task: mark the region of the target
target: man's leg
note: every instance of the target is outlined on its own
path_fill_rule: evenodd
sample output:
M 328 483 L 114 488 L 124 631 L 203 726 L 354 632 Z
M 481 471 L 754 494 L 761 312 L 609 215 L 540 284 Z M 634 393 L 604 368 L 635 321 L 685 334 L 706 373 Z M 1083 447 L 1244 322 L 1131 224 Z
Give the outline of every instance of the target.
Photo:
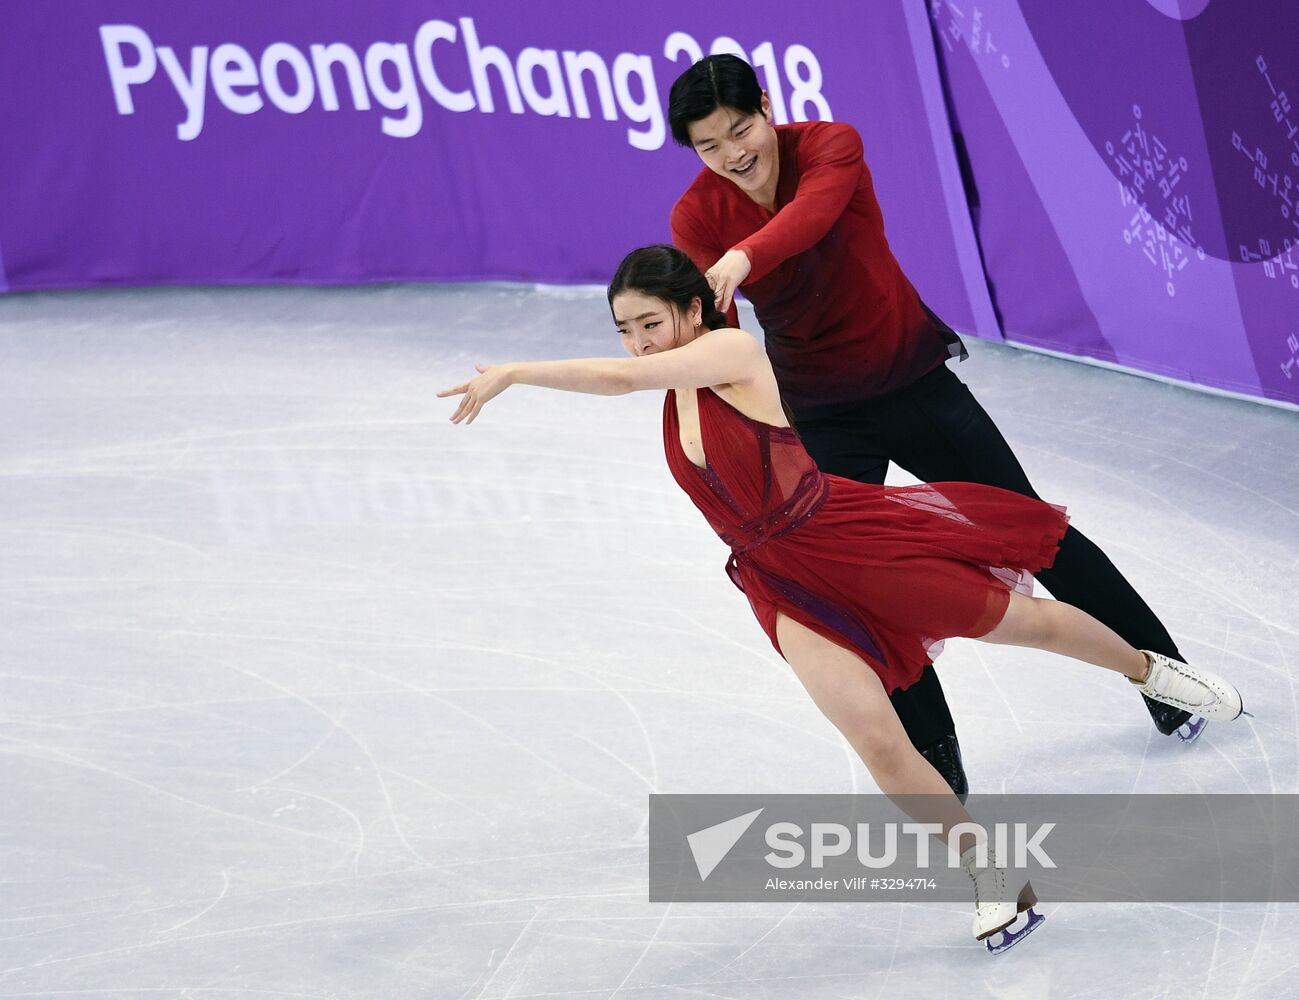
M 985 483 L 1037 498 L 1020 464 L 991 418 L 956 375 L 944 366 L 887 398 L 888 456 L 924 482 L 961 481 Z M 1182 661 L 1182 656 L 1163 624 L 1102 550 L 1072 526 L 1061 541 L 1060 550 L 1052 567 L 1036 576 L 1055 598 L 1087 612 L 1138 649 L 1148 649 Z M 1190 718 L 1189 713 L 1145 699 L 1152 718 L 1161 732 L 1169 735 Z
M 933 767 L 943 776 L 963 804 L 967 800 L 969 788 L 952 717 L 936 672 L 932 664 L 927 664 L 919 680 L 906 689 L 896 689 L 889 695 L 894 708 L 913 744 Z
M 804 445 L 822 471 L 864 482 L 883 484 L 889 463 L 879 448 L 872 415 L 874 408 L 870 403 L 836 411 L 833 416 L 798 421 L 797 427 Z M 905 690 L 897 689 L 890 694 L 890 700 L 912 744 L 943 777 L 963 803 L 968 794 L 968 784 L 955 731 L 955 725 L 933 665 L 928 663 L 919 681 Z

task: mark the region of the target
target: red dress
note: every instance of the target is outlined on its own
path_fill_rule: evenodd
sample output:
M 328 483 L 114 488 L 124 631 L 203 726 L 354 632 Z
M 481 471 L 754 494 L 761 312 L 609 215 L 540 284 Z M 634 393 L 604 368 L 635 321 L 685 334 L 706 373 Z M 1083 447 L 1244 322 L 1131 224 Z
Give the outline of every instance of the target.
M 938 483 L 899 488 L 866 484 L 820 472 L 792 428 L 780 428 L 750 419 L 707 388 L 697 390 L 700 431 L 708 466 L 703 470 L 687 458 L 680 443 L 675 391 L 666 393 L 663 424 L 665 450 L 670 472 L 733 552 L 726 569 L 733 582 L 746 594 L 759 621 L 779 653 L 775 622 L 778 611 L 859 655 L 879 674 L 887 692 L 914 683 L 946 637 L 984 635 L 1001 621 L 1009 601 L 1009 589 L 1031 587 L 1029 574 L 1051 565 L 1068 522 L 1063 508 L 995 487 L 968 483 Z

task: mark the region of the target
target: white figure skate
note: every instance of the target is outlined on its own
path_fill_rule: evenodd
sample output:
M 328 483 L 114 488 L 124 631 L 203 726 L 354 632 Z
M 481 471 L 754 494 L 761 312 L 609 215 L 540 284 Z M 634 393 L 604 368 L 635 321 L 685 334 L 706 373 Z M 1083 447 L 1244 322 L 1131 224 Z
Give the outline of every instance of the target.
M 1029 881 L 1013 884 L 1006 869 L 998 865 L 995 855 L 989 852 L 988 865 L 977 865 L 977 848 L 971 847 L 960 856 L 960 864 L 974 883 L 976 910 L 973 925 L 973 933 L 977 941 L 984 941 L 990 954 L 999 954 L 1013 947 L 1045 921 L 1045 917 L 1033 909 L 1038 901 Z M 1020 914 L 1025 914 L 1025 919 L 1019 926 L 1015 926 Z
M 1150 666 L 1148 677 L 1144 683 L 1129 679 L 1143 694 L 1152 699 L 1184 710 L 1204 719 L 1220 721 L 1232 721 L 1243 713 L 1242 697 L 1234 686 L 1219 676 L 1193 667 L 1158 653 L 1142 650 Z

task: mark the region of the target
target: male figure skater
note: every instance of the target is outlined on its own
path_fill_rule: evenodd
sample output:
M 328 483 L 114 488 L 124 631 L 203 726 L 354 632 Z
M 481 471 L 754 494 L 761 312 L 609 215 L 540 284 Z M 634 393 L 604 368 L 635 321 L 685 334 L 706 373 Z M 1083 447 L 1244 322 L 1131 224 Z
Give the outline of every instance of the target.
M 671 211 L 672 240 L 705 272 L 721 309 L 735 325 L 734 291 L 742 287 L 764 329 L 766 350 L 804 445 L 823 471 L 866 482 L 883 483 L 890 460 L 923 481 L 974 481 L 1037 497 L 1016 457 L 989 416 L 945 362 L 967 356 L 959 337 L 925 307 L 889 249 L 859 134 L 848 124 L 815 122 L 773 126 L 770 105 L 751 66 L 733 55 L 714 55 L 695 64 L 674 82 L 669 99 L 669 124 L 676 143 L 695 149 L 705 166 Z M 1056 598 L 1086 611 L 1134 646 L 1183 660 L 1164 626 L 1103 552 L 1074 527 L 1066 532 L 1053 567 L 1037 577 Z M 950 711 L 931 663 L 915 685 L 891 692 L 891 700 L 912 742 L 963 799 L 969 790 Z M 1189 723 L 1184 738 L 1194 739 L 1205 724 L 1184 711 L 1145 699 L 1158 730 L 1168 736 Z

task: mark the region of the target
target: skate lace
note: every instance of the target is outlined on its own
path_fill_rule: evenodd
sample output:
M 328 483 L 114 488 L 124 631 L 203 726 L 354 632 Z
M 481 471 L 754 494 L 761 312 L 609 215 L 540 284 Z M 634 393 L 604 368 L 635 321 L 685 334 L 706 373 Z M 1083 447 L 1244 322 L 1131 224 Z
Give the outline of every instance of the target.
M 936 770 L 945 777 L 950 772 L 956 769 L 957 763 L 957 758 L 950 740 L 942 739 L 922 749 L 922 754 Z
M 965 871 L 973 882 L 976 908 L 987 903 L 1003 902 L 1007 897 L 1006 871 L 996 865 L 995 858 L 990 857 L 988 867 L 976 867 L 972 859 L 965 866 Z
M 1166 659 L 1152 664 L 1152 674 L 1158 674 L 1150 679 L 1156 681 L 1151 687 L 1161 695 L 1187 705 L 1198 706 L 1207 704 L 1214 700 L 1214 695 L 1211 689 L 1182 664 L 1175 660 Z

